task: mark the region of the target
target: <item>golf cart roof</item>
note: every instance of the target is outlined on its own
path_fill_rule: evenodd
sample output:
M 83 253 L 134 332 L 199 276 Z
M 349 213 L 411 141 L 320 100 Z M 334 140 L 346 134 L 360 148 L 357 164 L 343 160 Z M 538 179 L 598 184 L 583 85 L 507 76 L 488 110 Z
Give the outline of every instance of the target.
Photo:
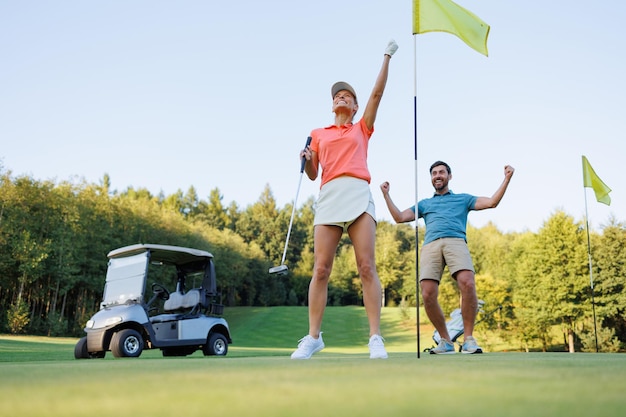
M 107 254 L 108 258 L 121 258 L 134 255 L 148 251 L 150 252 L 150 260 L 167 264 L 179 265 L 197 261 L 203 259 L 209 259 L 214 257 L 211 253 L 201 250 L 191 248 L 156 244 L 136 244 L 113 250 Z

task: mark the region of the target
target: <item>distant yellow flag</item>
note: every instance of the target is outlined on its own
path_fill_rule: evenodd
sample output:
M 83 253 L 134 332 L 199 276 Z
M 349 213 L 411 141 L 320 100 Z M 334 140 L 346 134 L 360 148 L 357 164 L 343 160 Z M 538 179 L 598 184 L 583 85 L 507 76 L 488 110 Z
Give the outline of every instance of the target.
M 413 34 L 418 34 L 436 31 L 446 32 L 455 35 L 464 41 L 468 45 L 477 51 L 488 57 L 487 43 L 487 39 L 490 27 L 477 16 L 450 0 L 413 0 Z
M 588 187 L 593 188 L 597 201 L 605 204 L 610 206 L 611 200 L 609 194 L 612 190 L 599 178 L 591 166 L 587 159 L 583 154 L 582 158 L 583 170 L 583 177 L 584 187 Z

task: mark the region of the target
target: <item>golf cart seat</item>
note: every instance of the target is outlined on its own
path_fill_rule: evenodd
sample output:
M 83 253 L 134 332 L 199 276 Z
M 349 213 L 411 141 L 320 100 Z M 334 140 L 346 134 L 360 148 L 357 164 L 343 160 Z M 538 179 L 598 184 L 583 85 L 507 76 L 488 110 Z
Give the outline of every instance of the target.
M 164 306 L 165 314 L 161 314 L 150 318 L 151 323 L 158 323 L 194 317 L 206 307 L 205 304 L 206 297 L 202 296 L 203 292 L 202 289 L 193 289 L 183 294 L 178 290 L 170 294 L 170 298 L 164 302 Z
M 200 313 L 211 314 L 211 313 L 215 314 L 216 313 L 214 305 L 210 300 L 210 297 L 207 296 L 207 291 L 203 288 L 190 289 L 185 295 L 184 307 L 192 309 L 186 315 L 192 315 Z
M 199 304 L 204 304 L 205 297 L 203 297 L 204 291 L 201 289 L 192 289 L 186 292 L 185 292 L 183 283 L 179 281 L 174 292 L 170 293 L 169 298 L 164 303 L 163 307 L 166 312 L 180 312 L 180 310 L 192 309 L 192 312 L 196 310 Z
M 203 288 L 199 288 L 195 289 L 191 289 L 184 295 L 183 308 L 192 309 L 184 315 L 190 317 L 200 313 L 212 315 L 219 315 L 223 314 L 223 305 L 212 302 L 210 296 L 208 296 L 208 292 Z
M 190 290 L 184 295 L 183 300 L 183 308 L 194 308 L 201 304 L 201 294 L 199 289 L 193 289 L 191 290 Z
M 164 303 L 163 307 L 165 311 L 175 311 L 183 308 L 185 297 L 182 293 L 177 290 L 177 291 L 170 293 L 169 297 Z
M 184 315 L 179 311 L 183 308 L 184 300 L 184 295 L 178 290 L 171 293 L 170 294 L 168 299 L 164 303 L 163 308 L 166 313 L 154 316 L 149 318 L 151 323 L 158 323 L 172 321 L 180 319 Z

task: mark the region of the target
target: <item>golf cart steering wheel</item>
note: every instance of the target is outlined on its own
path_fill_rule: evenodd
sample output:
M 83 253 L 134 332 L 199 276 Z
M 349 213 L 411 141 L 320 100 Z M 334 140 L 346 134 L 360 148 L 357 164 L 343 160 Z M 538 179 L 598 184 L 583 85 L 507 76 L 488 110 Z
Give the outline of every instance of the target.
M 155 295 L 157 298 L 161 298 L 163 300 L 168 300 L 170 296 L 170 294 L 168 290 L 162 285 L 157 283 L 153 283 L 152 286 L 152 290 Z

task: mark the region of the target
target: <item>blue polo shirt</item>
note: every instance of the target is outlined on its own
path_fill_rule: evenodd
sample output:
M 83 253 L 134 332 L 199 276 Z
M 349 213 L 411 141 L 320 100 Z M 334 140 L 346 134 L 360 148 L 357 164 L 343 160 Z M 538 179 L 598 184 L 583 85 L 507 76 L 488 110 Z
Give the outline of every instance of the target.
M 478 197 L 467 194 L 457 194 L 450 191 L 443 195 L 434 194 L 431 198 L 421 200 L 418 203 L 418 218 L 424 218 L 426 229 L 424 245 L 440 238 L 449 237 L 466 239 L 466 229 L 467 219 L 469 211 L 473 210 Z M 411 208 L 415 213 L 415 205 Z

